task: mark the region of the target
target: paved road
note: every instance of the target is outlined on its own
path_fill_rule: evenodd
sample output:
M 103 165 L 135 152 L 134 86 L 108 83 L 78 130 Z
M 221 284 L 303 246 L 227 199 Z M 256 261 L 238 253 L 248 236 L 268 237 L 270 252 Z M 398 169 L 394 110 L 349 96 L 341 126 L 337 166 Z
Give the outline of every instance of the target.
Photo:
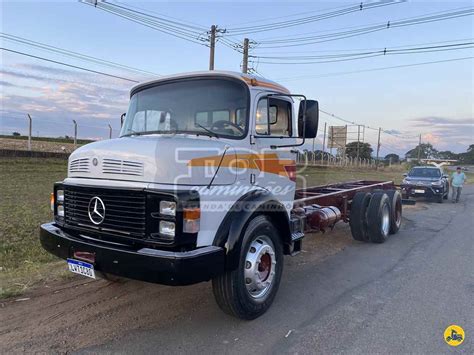
M 203 297 L 188 300 L 176 312 L 176 318 L 150 329 L 133 331 L 110 343 L 82 350 L 86 353 L 106 352 L 149 353 L 290 353 L 308 354 L 319 353 L 444 353 L 454 352 L 474 353 L 474 252 L 473 248 L 474 228 L 474 185 L 464 188 L 462 201 L 458 204 L 423 204 L 407 210 L 403 230 L 383 245 L 353 243 L 340 252 L 317 264 L 307 260 L 305 253 L 287 262 L 280 291 L 271 309 L 259 319 L 249 322 L 236 320 L 221 313 L 214 303 L 209 292 Z M 450 324 L 462 325 L 466 333 L 466 340 L 458 348 L 451 348 L 443 341 L 443 331 Z

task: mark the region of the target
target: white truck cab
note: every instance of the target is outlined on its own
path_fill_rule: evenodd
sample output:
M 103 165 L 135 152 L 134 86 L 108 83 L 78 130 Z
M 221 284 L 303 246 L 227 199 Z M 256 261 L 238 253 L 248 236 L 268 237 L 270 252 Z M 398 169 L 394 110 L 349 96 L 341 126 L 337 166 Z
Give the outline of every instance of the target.
M 129 108 L 124 120 L 119 138 L 87 144 L 74 151 L 69 158 L 67 179 L 55 184 L 52 202 L 54 222 L 41 225 L 40 241 L 46 250 L 68 261 L 70 270 L 90 277 L 109 274 L 150 282 L 172 285 L 185 285 L 211 280 L 218 305 L 226 312 L 242 318 L 250 319 L 260 316 L 270 306 L 277 291 L 283 267 L 283 255 L 299 251 L 303 234 L 301 219 L 292 217 L 296 181 L 295 148 L 305 138 L 315 138 L 318 121 L 318 104 L 300 95 L 293 95 L 283 86 L 263 78 L 237 73 L 213 71 L 175 75 L 137 85 L 131 89 Z

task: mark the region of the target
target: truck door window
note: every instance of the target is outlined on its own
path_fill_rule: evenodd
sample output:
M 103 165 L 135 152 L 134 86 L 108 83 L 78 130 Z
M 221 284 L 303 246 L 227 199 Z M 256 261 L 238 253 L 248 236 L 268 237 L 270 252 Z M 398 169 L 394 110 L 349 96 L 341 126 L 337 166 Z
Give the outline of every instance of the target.
M 256 133 L 261 135 L 282 136 L 291 136 L 291 103 L 287 101 L 278 99 L 271 98 L 268 106 L 268 99 L 266 98 L 258 101 L 256 116 Z
M 268 101 L 266 98 L 264 99 L 259 100 L 257 107 L 256 118 L 256 133 L 258 134 L 265 135 L 269 135 L 270 133 L 269 127 L 268 112 Z

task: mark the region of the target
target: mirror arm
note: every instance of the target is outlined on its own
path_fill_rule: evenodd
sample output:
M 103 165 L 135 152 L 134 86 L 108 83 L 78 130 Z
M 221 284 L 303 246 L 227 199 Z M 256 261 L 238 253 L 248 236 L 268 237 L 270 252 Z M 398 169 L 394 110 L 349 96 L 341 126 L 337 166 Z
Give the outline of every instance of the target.
M 304 145 L 305 141 L 305 137 L 306 119 L 306 96 L 301 94 L 286 94 L 277 93 L 273 94 L 268 94 L 267 97 L 274 96 L 279 96 L 298 97 L 302 97 L 304 101 L 303 118 L 303 135 L 302 142 L 298 144 L 282 145 L 271 145 L 270 148 L 273 149 L 281 148 L 294 147 L 298 147 Z

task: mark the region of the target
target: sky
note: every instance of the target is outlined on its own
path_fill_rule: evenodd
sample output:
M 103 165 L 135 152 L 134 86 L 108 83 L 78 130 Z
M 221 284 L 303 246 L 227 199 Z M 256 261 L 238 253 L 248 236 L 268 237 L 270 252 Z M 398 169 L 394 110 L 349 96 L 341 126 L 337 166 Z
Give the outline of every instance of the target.
M 381 155 L 392 153 L 402 155 L 417 144 L 420 133 L 424 142 L 429 142 L 439 150 L 465 151 L 474 140 L 474 71 L 474 48 L 449 51 L 380 56 L 356 60 L 327 63 L 295 64 L 267 64 L 263 58 L 250 64 L 258 73 L 312 99 L 318 100 L 321 109 L 349 121 L 368 126 L 364 131 L 364 140 L 375 148 L 379 126 L 384 130 L 381 137 Z M 157 76 L 199 70 L 208 70 L 209 48 L 180 39 L 73 0 L 61 1 L 1 1 L 1 33 L 20 37 L 143 70 L 155 74 L 147 74 L 126 69 L 112 68 L 54 53 L 2 38 L 1 47 L 74 65 L 137 81 L 149 80 Z M 134 82 L 83 71 L 2 50 L 0 86 L 0 134 L 11 134 L 14 130 L 26 135 L 28 128 L 27 113 L 33 117 L 33 136 L 61 136 L 73 134 L 73 120 L 77 121 L 79 138 L 106 139 L 109 134 L 109 123 L 113 128 L 113 136 L 118 137 L 121 113 L 126 111 L 130 90 Z M 320 35 L 354 27 L 376 24 L 462 8 L 474 7 L 474 1 L 403 1 L 393 5 L 360 11 L 332 18 L 287 28 L 248 34 L 255 43 L 249 54 L 260 56 L 284 56 L 325 55 L 337 53 L 399 47 L 442 45 L 456 42 L 474 42 L 474 16 L 384 30 L 363 35 L 297 47 L 266 48 L 258 42 L 276 38 L 289 38 L 309 34 Z M 224 38 L 236 42 L 243 41 L 244 34 L 232 35 L 232 28 L 278 22 L 324 13 L 359 2 L 349 1 L 289 1 L 177 1 L 113 2 L 151 14 L 177 20 L 198 27 L 208 28 L 213 24 L 228 31 Z M 239 71 L 243 55 L 224 45 L 220 38 L 216 46 L 216 69 Z M 320 150 L 324 124 L 338 126 L 347 124 L 332 116 L 320 114 L 320 131 L 314 146 Z M 357 138 L 357 128 L 349 126 L 349 141 Z M 425 65 L 410 65 L 427 62 L 439 62 Z M 400 68 L 371 70 L 396 66 Z

